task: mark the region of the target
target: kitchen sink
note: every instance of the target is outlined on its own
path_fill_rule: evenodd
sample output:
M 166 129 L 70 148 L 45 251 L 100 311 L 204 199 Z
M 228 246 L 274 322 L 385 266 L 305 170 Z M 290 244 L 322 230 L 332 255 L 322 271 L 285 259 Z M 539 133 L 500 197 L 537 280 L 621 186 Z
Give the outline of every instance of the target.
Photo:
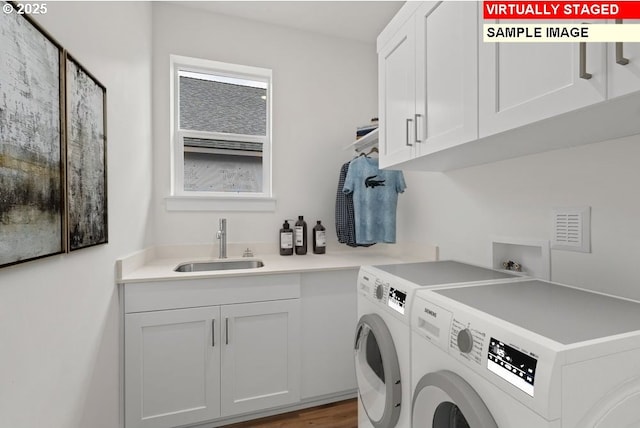
M 192 272 L 213 271 L 239 269 L 252 269 L 264 267 L 264 263 L 260 260 L 213 260 L 215 261 L 192 262 L 180 264 L 173 270 L 177 272 Z

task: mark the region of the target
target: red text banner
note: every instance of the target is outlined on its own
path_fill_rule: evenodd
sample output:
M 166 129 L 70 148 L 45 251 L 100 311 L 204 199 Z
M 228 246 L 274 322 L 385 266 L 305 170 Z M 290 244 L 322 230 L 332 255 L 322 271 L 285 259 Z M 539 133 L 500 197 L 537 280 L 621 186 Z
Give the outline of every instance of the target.
M 565 20 L 570 19 L 593 20 L 616 19 L 640 19 L 640 1 L 576 1 L 558 1 L 554 2 L 546 1 L 483 1 L 483 19 L 559 19 Z

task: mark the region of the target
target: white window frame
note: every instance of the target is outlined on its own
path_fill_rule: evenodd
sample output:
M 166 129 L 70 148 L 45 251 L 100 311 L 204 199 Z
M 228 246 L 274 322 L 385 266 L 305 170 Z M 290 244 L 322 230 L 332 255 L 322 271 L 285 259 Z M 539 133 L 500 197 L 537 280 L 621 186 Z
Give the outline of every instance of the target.
M 170 103 L 171 165 L 171 194 L 166 200 L 168 210 L 206 211 L 210 210 L 275 211 L 272 184 L 272 71 L 267 69 L 175 55 L 170 55 L 171 78 L 170 83 Z M 247 79 L 266 83 L 267 89 L 266 136 L 253 136 L 201 131 L 183 130 L 179 128 L 180 109 L 179 88 L 179 71 L 184 71 Z M 184 137 L 227 139 L 231 138 L 241 141 L 258 142 L 262 143 L 262 192 L 228 192 L 184 191 Z

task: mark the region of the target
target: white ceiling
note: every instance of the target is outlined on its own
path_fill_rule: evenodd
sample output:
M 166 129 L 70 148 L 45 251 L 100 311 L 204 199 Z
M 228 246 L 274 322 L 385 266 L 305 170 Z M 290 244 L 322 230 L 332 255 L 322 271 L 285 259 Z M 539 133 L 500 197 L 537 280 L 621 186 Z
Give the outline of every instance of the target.
M 298 29 L 370 43 L 375 43 L 377 36 L 404 3 L 404 1 L 172 1 L 171 3 L 225 15 L 238 17 Z

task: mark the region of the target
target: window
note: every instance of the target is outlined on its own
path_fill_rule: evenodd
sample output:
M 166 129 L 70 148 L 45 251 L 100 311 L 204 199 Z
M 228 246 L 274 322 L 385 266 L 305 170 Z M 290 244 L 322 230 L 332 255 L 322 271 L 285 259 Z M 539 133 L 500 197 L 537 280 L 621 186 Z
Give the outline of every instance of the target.
M 172 91 L 173 196 L 180 196 L 249 199 L 271 198 L 271 70 L 171 55 L 172 75 Z

